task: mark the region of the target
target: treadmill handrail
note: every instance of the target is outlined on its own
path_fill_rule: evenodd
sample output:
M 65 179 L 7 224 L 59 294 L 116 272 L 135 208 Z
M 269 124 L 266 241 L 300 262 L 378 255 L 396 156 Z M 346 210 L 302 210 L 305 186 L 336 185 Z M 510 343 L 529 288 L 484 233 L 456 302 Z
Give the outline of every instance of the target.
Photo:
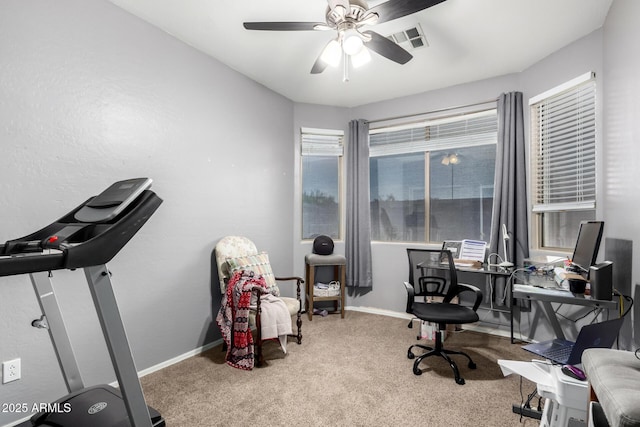
M 55 254 L 31 254 L 27 256 L 12 256 L 8 258 L 0 257 L 0 276 L 6 276 L 51 270 L 80 268 L 104 264 L 110 261 L 146 222 L 163 201 L 152 190 L 146 190 L 117 217 L 105 224 L 95 224 L 87 226 L 85 230 L 86 236 L 84 241 L 76 241 L 60 247 L 61 253 Z M 8 244 L 16 242 L 43 241 L 70 224 L 78 224 L 73 215 L 91 200 L 90 199 L 59 220 L 28 236 L 10 241 L 0 247 L 3 251 Z

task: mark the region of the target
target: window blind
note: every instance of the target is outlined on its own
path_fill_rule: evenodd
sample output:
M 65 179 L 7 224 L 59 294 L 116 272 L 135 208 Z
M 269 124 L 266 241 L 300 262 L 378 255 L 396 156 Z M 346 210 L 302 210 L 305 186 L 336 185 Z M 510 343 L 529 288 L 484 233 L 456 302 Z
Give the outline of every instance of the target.
M 589 73 L 573 81 L 569 87 L 565 85 L 555 92 L 548 93 L 543 97 L 538 96 L 530 101 L 531 111 L 531 121 L 533 177 L 533 212 L 591 209 L 595 208 L 596 194 L 596 155 L 595 151 L 596 133 L 596 119 L 595 110 L 596 90 L 594 74 Z
M 370 131 L 370 157 L 374 157 L 408 153 L 442 150 L 453 150 L 457 148 L 493 144 L 497 144 L 497 113 L 495 109 L 485 111 L 424 121 L 407 125 L 376 129 Z
M 343 146 L 344 132 L 336 130 L 323 129 L 301 128 L 301 154 L 304 156 L 343 156 Z

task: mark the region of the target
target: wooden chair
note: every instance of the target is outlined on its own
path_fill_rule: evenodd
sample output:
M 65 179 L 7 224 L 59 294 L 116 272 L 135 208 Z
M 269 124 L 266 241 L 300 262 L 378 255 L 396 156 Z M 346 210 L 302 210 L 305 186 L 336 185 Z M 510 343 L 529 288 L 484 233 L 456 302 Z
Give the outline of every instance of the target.
M 236 236 L 228 236 L 223 238 L 216 244 L 215 254 L 221 293 L 225 295 L 227 284 L 235 271 L 244 270 L 249 270 L 264 276 L 269 292 L 281 299 L 287 307 L 291 316 L 296 316 L 295 322 L 297 329 L 291 336 L 297 339 L 297 344 L 301 344 L 302 340 L 301 328 L 302 324 L 301 315 L 302 311 L 301 286 L 305 281 L 299 277 L 275 277 L 272 272 L 267 253 L 258 251 L 254 243 L 246 237 Z M 262 350 L 260 298 L 257 298 L 257 308 L 251 310 L 249 318 L 249 325 L 256 328 L 255 359 L 256 366 L 262 366 L 264 362 Z M 296 282 L 296 298 L 281 296 L 277 283 L 283 281 Z

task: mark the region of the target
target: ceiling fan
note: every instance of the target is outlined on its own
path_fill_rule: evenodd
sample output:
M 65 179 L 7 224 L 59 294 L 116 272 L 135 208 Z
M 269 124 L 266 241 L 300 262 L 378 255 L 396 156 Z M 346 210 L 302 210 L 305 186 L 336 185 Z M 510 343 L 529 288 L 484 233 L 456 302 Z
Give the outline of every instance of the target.
M 403 65 L 412 59 L 412 55 L 394 42 L 366 27 L 400 18 L 420 11 L 436 5 L 446 0 L 389 0 L 376 6 L 369 8 L 365 0 L 328 0 L 325 23 L 317 22 L 244 22 L 244 28 L 249 30 L 282 31 L 336 30 L 338 35 L 327 44 L 313 65 L 310 73 L 315 74 L 322 73 L 328 65 L 338 66 L 342 59 L 344 80 L 348 81 L 348 71 L 349 63 L 355 67 L 362 65 L 370 60 L 369 49 L 388 59 Z

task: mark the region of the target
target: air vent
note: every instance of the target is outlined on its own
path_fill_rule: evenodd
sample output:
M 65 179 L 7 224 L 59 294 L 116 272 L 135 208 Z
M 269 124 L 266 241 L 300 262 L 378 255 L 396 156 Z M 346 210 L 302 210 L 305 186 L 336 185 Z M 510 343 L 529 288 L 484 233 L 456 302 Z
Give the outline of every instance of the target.
M 424 47 L 428 47 L 428 43 L 421 28 L 419 24 L 415 26 L 400 32 L 392 34 L 388 38 L 396 43 L 408 51 L 413 50 Z

